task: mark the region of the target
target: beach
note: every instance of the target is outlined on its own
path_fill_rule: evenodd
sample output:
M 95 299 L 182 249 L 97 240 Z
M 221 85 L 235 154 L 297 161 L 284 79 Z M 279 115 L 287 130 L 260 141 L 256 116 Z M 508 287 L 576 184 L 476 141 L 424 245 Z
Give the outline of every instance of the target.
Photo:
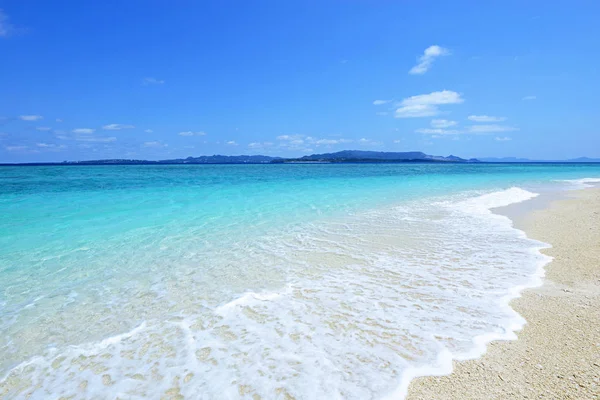
M 515 220 L 515 227 L 524 230 L 529 237 L 551 244 L 550 248 L 541 251 L 555 259 L 545 267 L 546 273 L 542 286 L 524 291 L 521 297 L 512 301 L 511 306 L 528 321 L 518 334 L 518 341 L 493 341 L 484 356 L 477 359 L 454 363 L 454 373 L 446 376 L 417 378 L 410 384 L 408 400 L 427 399 L 595 399 L 600 398 L 600 306 L 600 188 L 573 191 L 568 198 L 555 201 L 543 210 L 537 210 Z

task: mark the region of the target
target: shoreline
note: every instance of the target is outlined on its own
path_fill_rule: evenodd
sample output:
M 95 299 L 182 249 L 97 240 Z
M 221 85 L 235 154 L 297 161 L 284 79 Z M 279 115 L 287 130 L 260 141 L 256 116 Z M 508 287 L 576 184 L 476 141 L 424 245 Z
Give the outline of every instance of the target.
M 450 375 L 418 377 L 410 382 L 406 399 L 495 399 L 518 398 L 553 398 L 600 399 L 600 312 L 600 239 L 600 188 L 588 188 L 571 192 L 545 204 L 543 208 L 530 209 L 526 214 L 515 213 L 514 209 L 501 210 L 494 213 L 510 217 L 514 227 L 525 232 L 529 238 L 550 244 L 551 247 L 541 249 L 541 253 L 554 259 L 544 265 L 545 274 L 542 285 L 527 288 L 510 301 L 510 307 L 527 321 L 525 326 L 515 332 L 518 340 L 496 340 L 487 344 L 487 350 L 481 357 L 463 361 L 453 360 L 453 371 Z

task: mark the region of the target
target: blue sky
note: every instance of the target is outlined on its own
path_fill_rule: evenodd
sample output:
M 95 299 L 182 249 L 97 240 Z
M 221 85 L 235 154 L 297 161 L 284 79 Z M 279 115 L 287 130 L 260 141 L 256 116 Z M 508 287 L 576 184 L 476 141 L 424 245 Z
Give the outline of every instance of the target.
M 323 1 L 163 1 L 139 0 L 94 2 L 17 0 L 0 0 L 0 162 L 58 161 L 109 158 L 159 159 L 216 154 L 266 154 L 288 156 L 352 149 L 395 151 L 421 150 L 436 155 L 454 154 L 466 157 L 509 156 L 544 158 L 600 157 L 599 66 L 600 30 L 598 1 Z

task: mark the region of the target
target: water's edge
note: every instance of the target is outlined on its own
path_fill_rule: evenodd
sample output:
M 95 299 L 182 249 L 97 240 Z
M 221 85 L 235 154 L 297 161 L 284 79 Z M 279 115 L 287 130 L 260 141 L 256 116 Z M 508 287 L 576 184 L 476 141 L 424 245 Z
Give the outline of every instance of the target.
M 577 197 L 570 194 L 574 191 L 557 192 L 515 203 L 506 206 L 490 209 L 494 214 L 508 219 L 515 230 L 523 237 L 538 242 L 539 246 L 530 250 L 543 257 L 529 283 L 513 287 L 508 294 L 502 300 L 502 306 L 515 317 L 513 322 L 504 334 L 486 334 L 473 337 L 474 348 L 470 352 L 463 354 L 452 354 L 448 352 L 441 353 L 437 361 L 438 365 L 431 367 L 413 368 L 406 371 L 398 390 L 385 399 L 403 399 L 408 395 L 410 384 L 417 378 L 432 376 L 445 376 L 453 374 L 455 361 L 460 362 L 482 358 L 485 354 L 490 343 L 497 341 L 514 341 L 519 339 L 517 333 L 523 329 L 527 322 L 511 305 L 512 301 L 521 297 L 526 290 L 538 288 L 544 285 L 544 278 L 546 274 L 546 268 L 555 258 L 543 254 L 542 250 L 552 248 L 552 244 L 533 239 L 528 237 L 522 222 L 535 212 L 547 210 L 556 202 Z M 578 186 L 574 187 L 575 193 L 598 187 L 599 180 L 594 178 L 585 178 L 572 182 Z

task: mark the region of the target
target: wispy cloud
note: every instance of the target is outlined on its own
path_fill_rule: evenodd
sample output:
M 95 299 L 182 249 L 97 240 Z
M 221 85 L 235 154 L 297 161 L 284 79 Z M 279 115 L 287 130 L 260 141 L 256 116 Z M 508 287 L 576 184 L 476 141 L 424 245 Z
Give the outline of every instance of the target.
M 95 131 L 95 129 L 87 128 L 77 128 L 72 130 L 72 133 L 79 134 L 93 134 Z
M 14 29 L 13 25 L 9 23 L 9 19 L 7 14 L 1 9 L 0 10 L 0 37 L 7 37 L 11 35 L 12 32 L 13 34 Z
M 122 124 L 109 124 L 103 126 L 102 129 L 107 130 L 113 130 L 132 129 L 136 127 L 132 125 Z
M 165 144 L 159 141 L 149 141 L 143 143 L 143 147 L 152 148 L 161 148 L 168 147 L 168 144 Z
M 53 129 L 50 127 L 36 127 L 36 130 L 41 131 L 50 131 Z
M 515 131 L 519 129 L 517 128 L 509 126 L 491 124 L 489 125 L 475 125 L 467 127 L 469 133 L 482 134 L 493 133 L 504 132 Z
M 146 133 L 153 133 L 153 130 L 151 129 L 147 129 L 143 131 Z
M 232 146 L 238 146 L 238 143 L 236 141 L 230 140 L 232 141 L 227 141 L 226 144 Z
M 311 142 L 317 145 L 335 145 L 340 144 L 351 143 L 354 141 L 351 139 L 345 139 L 342 138 L 338 139 L 321 139 L 313 141 Z
M 447 90 L 442 91 L 434 92 L 427 94 L 412 96 L 403 100 L 401 104 L 404 105 L 410 105 L 425 104 L 430 105 L 453 104 L 461 103 L 465 100 L 462 99 L 460 94 L 456 92 Z
M 109 143 L 117 141 L 117 137 L 104 137 L 84 136 L 79 136 L 75 138 L 76 141 L 91 142 L 105 143 Z
M 455 126 L 459 123 L 457 121 L 442 119 L 433 119 L 431 122 L 431 126 L 434 128 L 446 128 L 454 126 Z
M 275 138 L 279 141 L 278 146 L 281 149 L 289 151 L 297 151 L 308 152 L 313 150 L 308 143 L 316 141 L 313 137 L 300 134 L 287 134 L 278 136 Z
M 522 98 L 523 101 L 528 101 L 535 100 L 538 98 L 534 95 L 529 95 Z
M 62 119 L 58 118 L 55 120 L 57 123 L 61 123 L 64 121 Z
M 373 100 L 373 105 L 381 105 L 386 104 L 392 101 L 390 100 L 375 100 L 374 102 Z
M 279 142 L 278 147 L 283 150 L 294 151 L 310 152 L 317 147 L 327 147 L 356 142 L 353 140 L 340 137 L 334 137 L 340 135 L 328 135 L 336 138 L 320 138 L 299 134 L 293 134 L 291 135 L 281 135 L 276 138 Z
M 404 99 L 397 105 L 400 107 L 395 110 L 395 118 L 403 118 L 426 117 L 434 116 L 439 114 L 438 106 L 448 104 L 459 104 L 465 101 L 458 92 L 445 90 L 426 94 L 409 97 Z
M 464 133 L 464 131 L 458 130 L 450 130 L 439 128 L 423 128 L 415 130 L 417 133 L 433 135 L 455 135 L 459 134 Z
M 429 70 L 433 63 L 435 59 L 441 56 L 445 56 L 451 53 L 446 49 L 436 45 L 432 45 L 425 50 L 423 55 L 418 58 L 418 64 L 413 67 L 409 72 L 411 74 L 424 74 Z
M 276 137 L 277 140 L 289 141 L 296 140 L 300 140 L 304 138 L 305 136 L 303 135 L 296 134 L 292 135 L 281 135 Z
M 504 132 L 517 131 L 519 128 L 508 126 L 492 124 L 488 125 L 476 125 L 468 126 L 463 129 L 454 129 L 432 128 L 425 128 L 417 129 L 415 132 L 428 135 L 436 135 L 440 136 L 451 135 L 467 135 L 471 134 L 478 135 L 483 135 L 491 133 L 497 133 Z
M 510 141 L 513 139 L 509 137 L 495 137 L 495 140 L 498 141 Z
M 36 146 L 39 148 L 56 151 L 65 149 L 68 147 L 65 145 L 59 145 L 48 143 L 36 143 Z
M 26 146 L 5 146 L 5 149 L 8 151 L 12 151 L 10 152 L 17 151 L 23 151 L 28 149 L 28 147 Z
M 468 120 L 476 122 L 484 123 L 493 122 L 499 122 L 504 121 L 507 119 L 504 117 L 499 117 L 483 115 L 470 115 L 472 116 L 468 116 Z
M 37 121 L 43 119 L 43 116 L 37 115 L 22 115 L 18 118 L 24 121 Z
M 178 135 L 183 136 L 205 136 L 206 134 L 205 132 L 201 131 L 196 132 L 190 131 L 186 131 L 182 132 L 179 132 Z
M 165 81 L 164 80 L 160 80 L 152 77 L 147 77 L 143 79 L 143 85 L 161 85 L 165 83 Z
M 248 148 L 253 149 L 262 149 L 271 147 L 275 144 L 272 142 L 253 142 L 248 144 Z

